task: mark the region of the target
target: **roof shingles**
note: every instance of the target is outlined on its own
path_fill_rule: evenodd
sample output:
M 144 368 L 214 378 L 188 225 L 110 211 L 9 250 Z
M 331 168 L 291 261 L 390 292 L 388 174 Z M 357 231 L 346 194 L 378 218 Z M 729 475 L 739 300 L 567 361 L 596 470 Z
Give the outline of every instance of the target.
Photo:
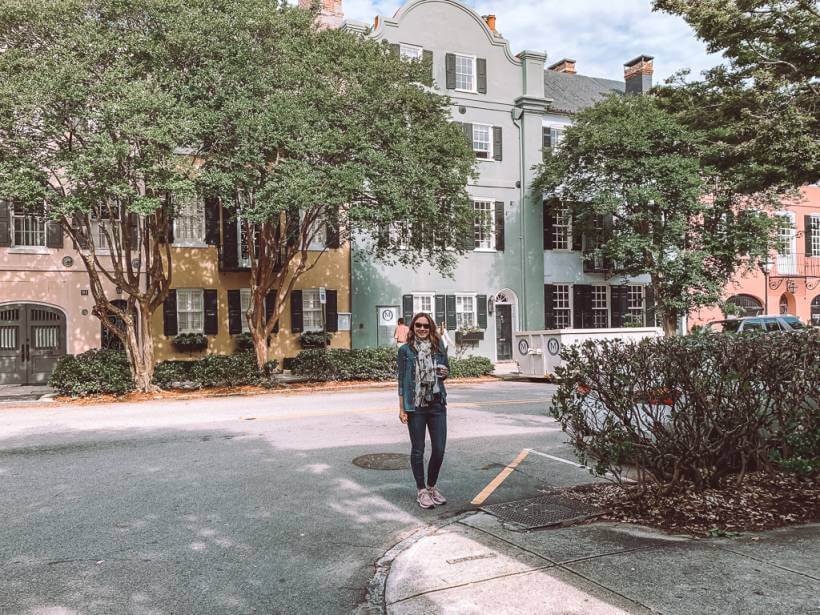
M 611 93 L 623 94 L 625 90 L 625 82 L 546 70 L 544 74 L 545 88 L 545 97 L 554 100 L 547 110 L 552 112 L 572 114 L 592 105 Z

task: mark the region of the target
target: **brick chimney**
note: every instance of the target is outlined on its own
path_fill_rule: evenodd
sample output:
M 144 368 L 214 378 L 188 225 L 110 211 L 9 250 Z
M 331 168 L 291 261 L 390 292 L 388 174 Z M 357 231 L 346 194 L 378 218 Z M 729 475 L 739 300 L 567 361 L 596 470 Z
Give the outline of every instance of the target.
M 342 0 L 299 0 L 299 7 L 310 10 L 314 5 L 318 4 L 320 8 L 317 18 L 317 22 L 321 28 L 339 28 L 342 24 L 344 16 L 342 5 Z
M 652 87 L 653 63 L 653 57 L 646 55 L 640 55 L 624 65 L 624 70 L 625 90 L 626 94 L 646 94 Z
M 497 33 L 496 26 L 496 16 L 497 15 L 492 14 L 481 16 L 487 24 L 490 29 L 493 33 Z
M 556 72 L 571 74 L 576 74 L 576 68 L 575 66 L 576 62 L 574 59 L 564 58 L 554 63 L 548 67 L 548 70 Z

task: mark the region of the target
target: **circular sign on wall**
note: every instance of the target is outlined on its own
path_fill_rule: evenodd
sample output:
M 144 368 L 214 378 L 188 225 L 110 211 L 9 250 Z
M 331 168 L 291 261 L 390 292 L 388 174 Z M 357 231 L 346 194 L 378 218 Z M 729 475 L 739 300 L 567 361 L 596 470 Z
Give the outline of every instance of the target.
M 559 354 L 561 346 L 557 338 L 550 338 L 547 343 L 547 349 L 550 354 L 555 356 Z
M 528 353 L 529 349 L 529 345 L 527 339 L 523 339 L 519 341 L 518 348 L 520 354 L 525 355 Z
M 73 266 L 74 262 L 73 258 L 70 256 L 65 256 L 62 258 L 62 262 L 63 266 L 68 268 Z
M 396 324 L 397 318 L 397 311 L 393 308 L 381 308 L 379 311 L 379 318 L 381 326 L 387 326 Z

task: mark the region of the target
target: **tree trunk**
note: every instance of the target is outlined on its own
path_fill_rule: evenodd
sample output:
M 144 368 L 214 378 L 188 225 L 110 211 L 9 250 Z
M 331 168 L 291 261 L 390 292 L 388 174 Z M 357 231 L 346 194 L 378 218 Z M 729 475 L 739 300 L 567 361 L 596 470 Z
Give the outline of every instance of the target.
M 160 389 L 152 381 L 155 368 L 155 360 L 151 319 L 147 304 L 140 303 L 139 315 L 140 325 L 140 334 L 138 338 L 134 322 L 126 323 L 126 331 L 127 341 L 126 348 L 135 388 L 139 392 L 153 392 Z
M 668 337 L 677 335 L 677 331 L 678 319 L 676 314 L 664 314 L 662 320 L 664 335 Z
M 249 326 L 253 341 L 258 366 L 260 370 L 268 360 L 268 343 L 266 331 L 265 296 L 258 292 L 253 292 L 251 297 L 252 303 L 249 314 L 242 315 L 249 320 Z
M 254 347 L 259 368 L 261 369 L 268 360 L 268 346 L 267 341 L 264 336 L 264 334 L 258 336 L 254 334 Z

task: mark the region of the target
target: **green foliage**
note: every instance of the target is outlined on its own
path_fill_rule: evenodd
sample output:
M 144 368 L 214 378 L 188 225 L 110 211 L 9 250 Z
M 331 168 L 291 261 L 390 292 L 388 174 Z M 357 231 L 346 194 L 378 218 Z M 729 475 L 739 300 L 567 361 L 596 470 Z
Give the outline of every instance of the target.
M 707 198 L 713 187 L 714 170 L 702 164 L 703 134 L 681 123 L 651 96 L 612 96 L 577 114 L 575 124 L 567 129 L 560 148 L 546 158 L 535 184 L 542 191 L 572 205 L 575 226 L 587 237 L 586 249 L 611 262 L 619 262 L 619 273 L 626 275 L 650 274 L 657 310 L 668 334 L 674 333 L 677 318 L 701 306 L 717 304 L 727 282 L 738 267 L 768 256 L 779 218 L 743 211 L 736 199 Z
M 747 471 L 772 468 L 773 464 L 787 470 L 816 475 L 820 466 L 818 442 L 820 438 L 820 366 L 816 359 L 820 352 L 820 331 L 808 330 L 792 334 L 703 335 L 645 340 L 637 344 L 608 339 L 565 348 L 562 353 L 565 364 L 556 370 L 561 383 L 552 401 L 551 412 L 558 419 L 580 457 L 591 462 L 599 476 L 609 472 L 619 478 L 625 465 L 635 468 L 642 490 L 653 489 L 665 495 L 691 487 L 700 490 L 718 485 L 726 476 L 735 475 L 739 482 Z
M 206 335 L 199 333 L 183 333 L 175 336 L 172 341 L 175 348 L 181 351 L 191 352 L 205 350 L 208 346 L 208 341 Z
M 332 333 L 321 331 L 306 331 L 300 335 L 299 340 L 303 348 L 323 348 L 330 344 L 332 337 Z
M 228 387 L 232 386 L 263 385 L 271 383 L 276 366 L 276 361 L 267 362 L 263 370 L 259 370 L 254 353 L 245 351 L 229 355 L 209 355 L 201 359 L 190 361 L 176 360 L 164 361 L 157 364 L 154 375 L 154 383 L 162 388 L 168 389 L 177 386 L 187 388 Z
M 449 377 L 454 378 L 459 378 L 476 377 L 493 374 L 494 366 L 491 360 L 486 357 L 480 356 L 469 356 L 464 358 L 458 358 L 452 357 L 449 359 L 450 371 Z
M 237 351 L 243 351 L 250 350 L 254 348 L 253 339 L 252 334 L 245 332 L 240 334 L 239 334 L 234 337 Z
M 324 349 L 304 350 L 295 357 L 292 366 L 292 372 L 296 375 L 305 376 L 315 381 L 392 380 L 396 378 L 397 368 L 397 349 L 393 347 L 377 347 L 379 348 L 347 349 Z
M 683 17 L 707 45 L 708 51 L 722 54 L 727 62 L 704 73 L 701 80 L 687 82 L 685 72 L 660 91 L 662 103 L 686 124 L 705 132 L 707 145 L 703 154 L 707 164 L 720 170 L 722 179 L 717 191 L 726 193 L 755 194 L 813 183 L 820 177 L 820 112 L 817 76 L 820 72 L 820 13 L 815 2 L 800 0 L 752 0 L 728 2 L 720 0 L 654 0 L 654 8 Z
M 110 394 L 121 395 L 133 390 L 133 383 L 127 358 L 124 352 L 112 350 L 98 350 L 94 349 L 78 355 L 68 355 L 59 360 L 49 380 L 49 385 L 57 390 L 62 395 L 81 397 L 97 394 Z

